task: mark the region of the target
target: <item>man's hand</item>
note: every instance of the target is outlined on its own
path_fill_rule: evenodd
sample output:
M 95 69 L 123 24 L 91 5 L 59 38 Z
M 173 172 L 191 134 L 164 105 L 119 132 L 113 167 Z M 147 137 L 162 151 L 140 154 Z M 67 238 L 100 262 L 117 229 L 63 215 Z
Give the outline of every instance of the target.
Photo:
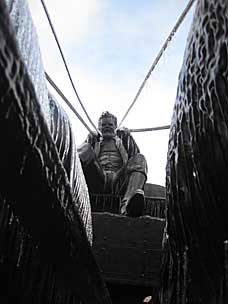
M 100 134 L 96 133 L 98 132 L 93 131 L 93 132 L 88 134 L 87 139 L 86 141 L 92 144 L 93 143 L 98 141 L 100 137 Z

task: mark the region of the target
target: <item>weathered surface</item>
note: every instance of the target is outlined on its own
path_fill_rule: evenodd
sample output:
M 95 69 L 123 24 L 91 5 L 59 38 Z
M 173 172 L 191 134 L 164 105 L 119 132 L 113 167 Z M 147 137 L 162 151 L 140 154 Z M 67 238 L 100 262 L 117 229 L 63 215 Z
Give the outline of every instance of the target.
M 51 135 L 56 146 L 58 153 L 60 159 L 66 171 L 67 175 L 69 181 L 74 203 L 77 207 L 80 216 L 84 224 L 86 230 L 87 236 L 92 245 L 92 227 L 91 212 L 89 196 L 87 187 L 83 172 L 81 166 L 76 147 L 74 136 L 70 122 L 68 117 L 63 109 L 49 93 L 49 98 L 51 117 Z
M 16 290 L 17 303 L 79 303 L 79 297 L 85 303 L 110 303 L 109 297 L 100 274 L 91 250 L 83 223 L 79 214 L 78 205 L 74 200 L 73 193 L 64 163 L 61 159 L 61 154 L 53 140 L 34 90 L 33 84 L 30 79 L 15 40 L 4 2 L 0 0 L 0 136 L 2 144 L 0 151 L 0 224 L 1 228 L 0 249 L 0 268 L 1 280 L 5 282 L 1 287 L 1 303 L 8 303 Z
M 162 270 L 166 255 L 166 249 L 165 245 L 166 237 L 166 223 L 165 219 L 157 218 L 146 216 L 135 218 L 118 215 L 105 212 L 101 213 L 94 211 L 92 215 L 94 232 L 94 238 L 93 249 L 96 257 L 101 269 L 109 290 L 113 303 L 141 303 L 146 296 L 152 295 L 156 304 L 161 286 Z
M 200 0 L 197 5 L 192 27 L 189 35 L 182 69 L 180 75 L 179 84 L 170 133 L 167 169 L 168 228 L 171 245 L 172 259 L 170 264 L 168 286 L 165 286 L 166 291 L 164 303 L 214 303 L 225 303 L 224 278 L 224 242 L 228 237 L 228 189 L 227 185 L 228 175 L 228 26 L 228 0 Z
M 137 218 L 128 217 L 109 213 L 101 213 L 93 212 L 94 239 L 94 251 L 105 278 L 107 282 L 145 287 L 159 287 L 161 284 L 161 269 L 164 252 L 163 246 L 165 235 L 165 220 L 148 216 L 144 216 Z
M 81 165 L 78 156 L 74 138 L 69 120 L 65 112 L 53 98 L 48 93 L 43 65 L 36 31 L 29 9 L 27 0 L 5 0 L 9 12 L 10 20 L 14 30 L 19 51 L 35 90 L 36 96 L 46 123 L 50 131 L 57 148 L 61 160 L 67 173 L 70 183 L 75 203 L 76 203 L 79 209 L 79 212 L 85 226 L 90 243 L 92 240 L 92 232 L 91 213 L 87 187 L 82 172 Z
M 31 17 L 27 0 L 3 0 L 6 2 L 9 13 L 10 19 L 14 29 L 19 50 L 21 54 L 24 63 L 27 69 L 30 78 L 33 84 L 38 101 L 41 107 L 42 113 L 44 117 L 49 128 L 51 124 L 51 116 L 48 97 L 48 91 L 47 89 L 44 71 L 36 30 L 33 21 Z

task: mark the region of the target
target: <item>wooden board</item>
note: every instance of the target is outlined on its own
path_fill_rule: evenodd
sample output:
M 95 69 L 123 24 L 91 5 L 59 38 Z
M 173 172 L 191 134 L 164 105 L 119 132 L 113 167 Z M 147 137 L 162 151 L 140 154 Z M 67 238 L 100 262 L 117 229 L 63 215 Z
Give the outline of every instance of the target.
M 141 286 L 151 286 L 156 287 L 160 285 L 161 277 L 161 268 L 163 253 L 162 243 L 164 235 L 165 220 L 146 216 L 138 218 L 134 218 L 107 213 L 94 213 L 92 215 L 93 220 L 94 246 L 93 246 L 95 255 L 99 265 L 107 282 L 126 284 Z

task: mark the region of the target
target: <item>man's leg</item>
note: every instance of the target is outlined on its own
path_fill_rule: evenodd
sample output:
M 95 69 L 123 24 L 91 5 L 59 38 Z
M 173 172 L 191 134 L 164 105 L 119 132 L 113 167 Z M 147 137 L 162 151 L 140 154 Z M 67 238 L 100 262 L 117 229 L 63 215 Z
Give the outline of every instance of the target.
M 143 188 L 147 178 L 147 166 L 145 158 L 142 154 L 137 154 L 130 159 L 127 166 L 128 178 L 128 182 L 127 189 L 124 195 L 124 197 L 121 203 L 120 210 L 120 214 L 135 217 L 141 216 L 143 213 L 145 203 L 144 194 Z

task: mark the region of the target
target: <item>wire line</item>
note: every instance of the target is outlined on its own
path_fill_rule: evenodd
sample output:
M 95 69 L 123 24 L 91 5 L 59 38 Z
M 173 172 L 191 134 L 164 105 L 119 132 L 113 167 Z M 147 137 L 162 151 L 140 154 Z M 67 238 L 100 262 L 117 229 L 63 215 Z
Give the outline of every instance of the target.
M 89 127 L 85 122 L 78 112 L 75 109 L 69 101 L 58 87 L 51 78 L 46 71 L 45 74 L 47 80 L 50 84 L 56 91 L 60 96 L 66 103 L 73 112 L 81 122 L 91 134 L 93 134 L 92 130 Z
M 170 125 L 167 125 L 165 126 L 158 127 L 148 128 L 133 129 L 129 129 L 130 132 L 141 132 L 154 131 L 163 130 L 170 129 Z
M 195 1 L 196 0 L 190 0 L 186 7 L 179 18 L 178 19 L 176 23 L 166 40 L 158 54 L 155 59 L 147 74 L 140 87 L 136 95 L 119 124 L 118 129 L 126 117 L 133 106 L 136 102 L 142 91 L 145 85 L 151 74 L 155 68 L 166 49 L 173 37 L 177 31 L 182 22 L 192 6 Z
M 100 132 L 92 121 L 87 112 L 80 98 L 76 89 L 70 73 L 68 66 L 66 61 L 61 47 L 56 33 L 52 22 L 46 6 L 44 0 L 41 0 L 42 5 L 46 14 L 47 18 L 53 34 L 59 50 L 65 67 L 69 78 L 74 91 L 79 102 L 86 116 L 91 124 L 95 129 L 97 133 L 101 133 Z

